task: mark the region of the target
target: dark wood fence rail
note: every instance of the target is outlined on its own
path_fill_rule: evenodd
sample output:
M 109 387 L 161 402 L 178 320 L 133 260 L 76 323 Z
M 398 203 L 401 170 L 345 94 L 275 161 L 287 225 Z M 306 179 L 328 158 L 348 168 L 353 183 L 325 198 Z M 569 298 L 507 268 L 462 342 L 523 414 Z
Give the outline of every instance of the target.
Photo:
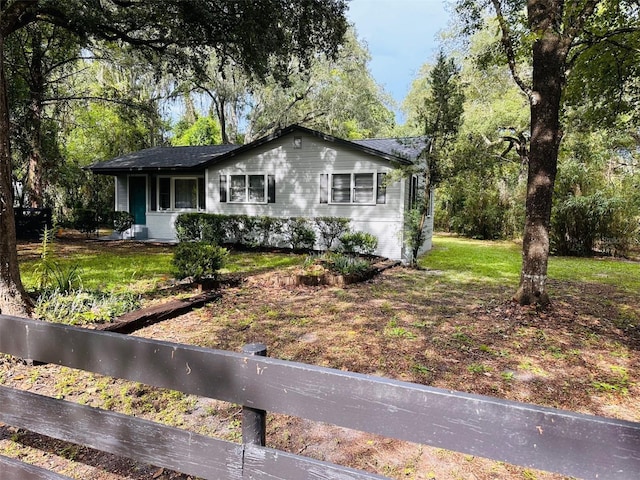
M 621 421 L 441 389 L 264 357 L 246 353 L 233 353 L 0 315 L 0 351 L 16 356 L 70 367 L 239 404 L 252 409 L 287 414 L 368 432 L 581 478 L 606 479 L 636 479 L 640 470 L 640 423 Z M 120 414 L 0 386 L 0 421 L 10 425 L 204 478 L 227 479 L 379 479 L 383 477 L 255 445 L 232 443 Z M 62 478 L 28 465 L 13 477 L 9 473 L 20 469 L 14 460 L 0 458 L 4 478 Z

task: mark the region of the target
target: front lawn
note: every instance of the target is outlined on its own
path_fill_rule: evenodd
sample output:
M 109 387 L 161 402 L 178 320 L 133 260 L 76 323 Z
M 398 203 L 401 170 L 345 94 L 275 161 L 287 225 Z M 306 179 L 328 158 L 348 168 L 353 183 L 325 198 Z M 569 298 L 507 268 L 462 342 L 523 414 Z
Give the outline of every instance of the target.
M 265 281 L 264 265 L 303 261 L 276 255 L 265 260 L 251 253 L 233 258 L 228 270 L 261 272 L 240 285 L 223 289 L 221 299 L 189 314 L 142 329 L 136 335 L 236 351 L 246 343 L 265 342 L 270 356 L 426 384 L 434 386 L 640 422 L 640 309 L 640 264 L 622 260 L 551 258 L 549 272 L 549 287 L 553 304 L 547 311 L 518 307 L 509 300 L 517 286 L 520 263 L 519 245 L 511 242 L 483 242 L 440 235 L 434 239 L 434 249 L 421 259 L 422 270 L 394 268 L 367 282 L 341 287 L 277 288 Z M 404 479 L 562 479 L 558 476 L 474 457 L 314 424 L 305 420 L 269 414 L 267 438 L 268 445 Z M 0 377 L 6 385 L 32 388 L 50 395 L 63 395 L 78 400 L 176 424 L 203 433 L 238 439 L 238 406 L 188 397 L 173 401 L 167 396 L 159 408 L 144 410 L 144 398 L 157 403 L 158 392 L 118 381 L 107 382 L 73 372 L 73 381 L 60 381 L 72 375 L 56 366 L 40 366 L 35 370 L 0 364 Z M 5 440 L 0 443 L 0 453 L 16 447 Z M 76 478 L 94 478 L 96 472 L 83 470 Z M 131 391 L 138 395 L 135 407 L 130 404 Z M 160 251 L 159 256 L 170 256 L 170 251 Z M 101 395 L 87 395 L 98 388 Z M 131 473 L 129 478 L 145 478 Z

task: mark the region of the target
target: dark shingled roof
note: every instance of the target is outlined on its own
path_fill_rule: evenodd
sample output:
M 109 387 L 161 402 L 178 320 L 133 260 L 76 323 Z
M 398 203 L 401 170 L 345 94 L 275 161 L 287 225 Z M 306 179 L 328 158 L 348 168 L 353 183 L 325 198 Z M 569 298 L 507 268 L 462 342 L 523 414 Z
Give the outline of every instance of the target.
M 428 137 L 422 137 L 393 138 L 381 139 L 374 139 L 352 140 L 353 143 L 396 157 L 404 159 L 413 163 L 430 143 Z
M 402 164 L 410 164 L 416 161 L 419 156 L 429 144 L 429 139 L 425 137 L 356 140 L 352 141 L 345 140 L 297 125 L 293 125 L 244 145 L 223 145 L 180 147 L 159 147 L 143 150 L 118 157 L 111 160 L 96 163 L 86 168 L 95 173 L 106 174 L 114 174 L 120 172 L 146 172 L 162 170 L 184 171 L 204 168 L 223 159 L 227 159 L 251 150 L 289 133 L 297 131 L 309 134 L 330 142 L 338 143 L 348 148 L 354 148 L 362 152 Z
M 96 173 L 105 173 L 119 171 L 143 171 L 166 170 L 187 170 L 192 169 L 240 147 L 239 145 L 213 145 L 207 146 L 163 147 L 150 148 L 128 154 L 109 160 L 93 164 L 87 168 Z

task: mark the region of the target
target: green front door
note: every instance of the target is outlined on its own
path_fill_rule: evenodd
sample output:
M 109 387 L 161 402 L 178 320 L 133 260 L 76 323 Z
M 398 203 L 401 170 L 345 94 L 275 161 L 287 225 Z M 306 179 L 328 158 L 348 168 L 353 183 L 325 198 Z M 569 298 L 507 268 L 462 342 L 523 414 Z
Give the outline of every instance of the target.
M 129 211 L 134 217 L 134 223 L 138 225 L 146 225 L 146 177 L 138 176 L 129 177 Z

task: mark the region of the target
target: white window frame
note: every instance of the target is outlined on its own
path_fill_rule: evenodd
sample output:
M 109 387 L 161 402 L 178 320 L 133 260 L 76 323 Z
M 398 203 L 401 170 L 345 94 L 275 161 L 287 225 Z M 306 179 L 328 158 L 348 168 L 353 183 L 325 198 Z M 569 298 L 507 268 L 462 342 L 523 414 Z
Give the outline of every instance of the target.
M 170 212 L 174 211 L 179 212 L 189 212 L 204 211 L 204 209 L 200 208 L 200 196 L 201 192 L 199 192 L 200 184 L 200 180 L 205 178 L 202 176 L 181 176 L 159 175 L 156 180 L 156 203 L 158 212 Z M 196 183 L 196 208 L 176 208 L 175 202 L 176 200 L 176 189 L 175 184 L 176 180 L 194 180 Z M 160 179 L 168 179 L 169 179 L 170 198 L 169 201 L 170 205 L 169 208 L 160 208 L 160 198 L 161 194 L 160 183 Z M 206 202 L 206 180 L 205 182 L 205 200 Z
M 377 199 L 377 171 L 336 171 L 328 173 L 328 203 L 336 205 L 376 205 Z M 371 198 L 365 202 L 354 202 L 355 180 L 355 175 L 364 175 L 372 175 L 372 187 Z M 337 202 L 333 201 L 333 179 L 334 175 L 345 175 L 347 174 L 351 175 L 350 177 L 349 202 Z
M 229 173 L 221 173 L 227 178 L 226 182 L 227 188 L 227 203 L 234 204 L 267 204 L 269 199 L 268 194 L 268 173 L 258 172 L 238 172 L 236 173 L 233 172 Z M 249 176 L 261 176 L 263 179 L 263 201 L 251 201 L 249 195 Z M 244 199 L 239 201 L 233 201 L 231 193 L 231 179 L 235 176 L 244 176 L 245 180 L 244 193 Z

